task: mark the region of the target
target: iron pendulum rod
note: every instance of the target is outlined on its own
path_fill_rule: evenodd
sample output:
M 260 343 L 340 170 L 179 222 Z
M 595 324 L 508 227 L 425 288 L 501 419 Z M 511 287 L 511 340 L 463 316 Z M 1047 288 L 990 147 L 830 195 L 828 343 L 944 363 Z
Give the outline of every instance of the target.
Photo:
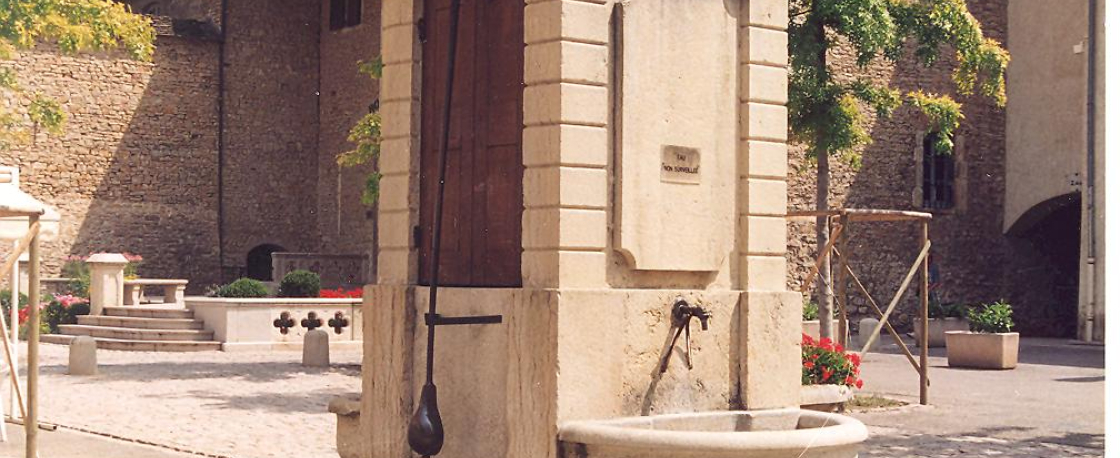
M 439 279 L 440 254 L 441 252 L 442 212 L 445 190 L 447 156 L 448 152 L 451 109 L 451 100 L 454 84 L 454 69 L 456 60 L 460 9 L 460 0 L 451 0 L 450 13 L 451 17 L 446 83 L 442 116 L 442 128 L 437 166 L 439 177 L 437 185 L 437 196 L 433 210 L 434 212 L 431 246 L 432 251 L 430 268 L 429 315 L 436 316 Z M 426 384 L 433 385 L 434 349 L 436 323 L 434 319 L 428 323 L 426 363 Z

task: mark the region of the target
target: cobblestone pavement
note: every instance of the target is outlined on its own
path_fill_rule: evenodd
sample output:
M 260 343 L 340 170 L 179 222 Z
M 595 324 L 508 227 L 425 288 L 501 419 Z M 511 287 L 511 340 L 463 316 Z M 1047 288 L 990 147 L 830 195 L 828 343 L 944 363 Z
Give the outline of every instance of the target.
M 1014 439 L 1002 439 L 997 437 L 959 436 L 944 436 L 933 434 L 916 434 L 895 428 L 871 426 L 869 430 L 871 438 L 860 457 L 912 457 L 931 458 L 954 457 L 1003 457 L 1044 458 L 1067 457 L 1104 457 L 1103 444 L 1089 447 L 1047 441 L 1058 438 Z
M 1015 370 L 1001 371 L 970 370 L 948 367 L 943 349 L 931 349 L 930 393 L 931 405 L 851 414 L 869 426 L 870 437 L 861 456 L 876 457 L 1104 457 L 1104 347 L 1072 345 L 1066 341 L 1050 339 L 1022 339 L 1019 365 Z M 893 349 L 889 352 L 868 354 L 861 368 L 866 383 L 862 394 L 877 394 L 917 404 L 918 376 L 903 356 Z
M 208 455 L 237 458 L 299 457 L 304 458 L 338 458 L 335 446 L 335 415 L 327 412 L 328 400 L 337 395 L 357 394 L 360 389 L 360 351 L 332 352 L 332 366 L 328 371 L 301 367 L 299 351 L 236 353 L 217 352 L 175 353 L 98 351 L 100 374 L 89 377 L 65 376 L 68 354 L 66 346 L 43 344 L 41 348 L 41 420 L 64 426 Z M 7 383 L 1 399 L 7 400 Z

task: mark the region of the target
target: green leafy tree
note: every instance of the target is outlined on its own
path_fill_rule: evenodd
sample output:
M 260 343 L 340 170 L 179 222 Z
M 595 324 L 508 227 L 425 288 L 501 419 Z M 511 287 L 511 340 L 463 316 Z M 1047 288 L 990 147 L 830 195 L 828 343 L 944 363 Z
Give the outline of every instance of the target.
M 926 68 L 938 64 L 943 52 L 954 52 L 956 62 L 952 75 L 959 97 L 977 93 L 992 98 L 1001 108 L 1005 103 L 1005 73 L 1010 57 L 997 41 L 984 37 L 980 24 L 968 11 L 965 0 L 789 0 L 789 127 L 792 141 L 804 144 L 809 159 L 816 162 L 816 209 L 827 210 L 830 182 L 829 157 L 837 156 L 859 166 L 858 149 L 872 140 L 866 129 L 870 120 L 863 114 L 865 107 L 877 118 L 889 117 L 904 104 L 918 110 L 928 119 L 928 132 L 935 134 L 934 147 L 939 154 L 951 154 L 953 133 L 963 118 L 960 104 L 950 94 L 930 94 L 918 90 L 904 94 L 898 89 L 883 85 L 866 76 L 838 78 L 828 61 L 829 49 L 842 47 L 854 50 L 857 68 L 865 69 L 875 61 L 897 62 L 912 52 Z M 825 324 L 834 311 L 831 289 L 823 286 L 830 281 L 831 272 L 827 260 L 822 267 L 818 284 L 819 316 Z M 826 218 L 817 218 L 816 226 L 818 252 L 822 251 L 829 235 Z M 831 326 L 822 325 L 822 337 L 831 337 Z
M 356 145 L 354 149 L 342 153 L 337 156 L 337 163 L 342 167 L 353 167 L 376 162 L 380 155 L 381 131 L 381 117 L 375 106 L 351 128 L 347 140 Z M 377 203 L 381 173 L 374 171 L 367 174 L 365 185 L 362 191 L 361 201 L 364 205 L 371 206 Z M 380 56 L 368 61 L 358 61 L 358 71 L 377 81 L 381 78 L 384 65 Z
M 155 32 L 148 18 L 130 12 L 125 5 L 109 0 L 0 0 L 0 61 L 13 59 L 17 50 L 30 48 L 40 43 L 53 43 L 64 53 L 124 49 L 132 58 L 145 61 L 150 60 L 154 51 Z M 62 132 L 67 117 L 60 104 L 40 93 L 27 91 L 21 88 L 15 70 L 0 63 L 0 96 L 8 97 L 12 96 L 20 102 L 12 105 L 28 107 L 23 112 L 0 107 L 0 149 L 6 149 L 40 131 L 56 135 Z

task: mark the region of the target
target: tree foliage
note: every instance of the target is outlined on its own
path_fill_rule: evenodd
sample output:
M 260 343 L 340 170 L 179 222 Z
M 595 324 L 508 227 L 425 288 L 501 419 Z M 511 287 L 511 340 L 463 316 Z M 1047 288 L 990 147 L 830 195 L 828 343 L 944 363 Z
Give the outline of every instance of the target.
M 149 61 L 154 51 L 155 33 L 150 20 L 144 16 L 131 13 L 125 5 L 109 0 L 0 0 L 0 61 L 13 59 L 17 50 L 31 48 L 39 43 L 54 43 L 62 53 L 123 49 L 133 59 Z M 21 88 L 14 69 L 0 66 L 0 95 L 14 95 L 23 102 L 15 105 L 27 107 L 26 113 L 0 108 L 0 150 L 27 137 L 25 126 L 28 122 L 34 130 L 40 129 L 53 134 L 61 134 L 66 118 L 62 105 L 40 93 L 26 91 Z
M 878 58 L 897 63 L 911 44 L 916 58 L 927 67 L 937 64 L 943 52 L 954 51 L 956 63 L 952 76 L 958 95 L 967 96 L 978 92 L 993 99 L 1000 107 L 1005 104 L 1005 74 L 1010 56 L 997 42 L 984 36 L 979 23 L 968 10 L 964 0 L 791 0 L 789 32 L 790 71 L 789 80 L 789 120 L 792 139 L 807 145 L 809 156 L 841 154 L 855 160 L 855 149 L 871 141 L 860 105 L 870 107 L 877 117 L 888 117 L 905 103 L 918 109 L 929 119 L 929 132 L 938 133 L 937 151 L 951 153 L 953 133 L 963 117 L 959 104 L 949 95 L 914 91 L 903 96 L 898 89 L 878 84 L 866 78 L 858 78 L 853 82 L 839 82 L 827 61 L 828 49 L 838 46 L 850 46 L 855 53 L 857 66 L 862 70 Z
M 354 149 L 342 153 L 337 156 L 337 163 L 342 167 L 353 167 L 365 164 L 376 163 L 380 155 L 381 133 L 381 118 L 375 103 L 368 112 L 349 130 L 348 141 L 356 145 Z M 379 172 L 375 171 L 368 173 L 361 197 L 361 201 L 364 205 L 371 206 L 376 203 L 379 195 L 379 187 L 381 176 Z M 358 62 L 358 72 L 376 80 L 381 78 L 384 65 L 380 56 L 371 60 Z
M 856 167 L 860 162 L 858 148 L 871 142 L 864 113 L 871 110 L 876 118 L 889 117 L 903 105 L 912 106 L 926 117 L 928 133 L 935 134 L 933 146 L 938 153 L 951 154 L 953 146 L 952 138 L 963 117 L 961 106 L 950 94 L 933 94 L 918 90 L 903 95 L 900 89 L 871 80 L 864 75 L 838 77 L 828 63 L 829 50 L 842 47 L 854 53 L 858 74 L 877 61 L 898 63 L 911 52 L 921 64 L 931 67 L 939 63 L 943 52 L 954 52 L 955 60 L 952 76 L 958 96 L 967 96 L 977 93 L 992 99 L 1001 107 L 1005 104 L 1005 75 L 1010 56 L 997 42 L 984 36 L 979 23 L 970 13 L 964 0 L 789 0 L 789 71 L 788 102 L 790 138 L 806 146 L 809 158 L 816 160 L 817 176 L 816 208 L 821 211 L 829 208 L 829 156 L 839 155 Z M 819 271 L 818 303 L 823 336 L 831 336 L 830 315 L 833 311 L 830 262 L 824 261 Z M 816 223 L 818 252 L 823 252 L 830 232 L 826 219 L 819 216 Z

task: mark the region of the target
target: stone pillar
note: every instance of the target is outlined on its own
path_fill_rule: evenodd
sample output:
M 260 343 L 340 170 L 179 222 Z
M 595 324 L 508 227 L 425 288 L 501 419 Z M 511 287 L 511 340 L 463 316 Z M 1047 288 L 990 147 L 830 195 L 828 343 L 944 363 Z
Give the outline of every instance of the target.
M 77 336 L 69 343 L 69 358 L 68 375 L 96 375 L 98 368 L 96 350 L 96 343 L 95 339 L 89 336 Z
M 99 253 L 91 256 L 86 260 L 90 271 L 90 284 L 89 291 L 90 297 L 91 315 L 101 315 L 105 306 L 122 306 L 124 302 L 124 271 L 128 261 L 122 254 L 110 253 Z
M 305 334 L 302 352 L 302 365 L 309 367 L 329 367 L 330 363 L 329 350 L 329 336 L 326 331 L 319 329 L 314 329 L 309 331 Z
M 530 0 L 525 9 L 525 69 L 523 151 L 524 189 L 522 276 L 525 287 L 554 288 L 558 287 L 601 288 L 606 287 L 608 179 L 607 167 L 611 142 L 607 126 L 610 113 L 608 50 L 610 8 L 597 2 L 567 0 L 540 2 Z
M 786 291 L 787 131 L 787 2 L 776 0 L 741 1 L 739 48 L 740 64 L 740 115 L 739 178 L 738 283 L 744 291 L 740 304 L 740 396 L 746 410 L 795 407 L 799 404 L 800 372 L 800 317 L 801 299 L 798 294 Z
M 378 255 L 377 263 L 378 283 L 396 285 L 415 284 L 418 270 L 418 248 L 413 241 L 412 228 L 419 224 L 420 86 L 420 46 L 416 32 L 422 11 L 423 2 L 419 0 L 390 0 L 382 3 L 381 26 L 381 52 L 384 65 L 380 94 L 382 125 L 381 155 L 378 164 L 381 175 L 380 194 L 378 205 Z

